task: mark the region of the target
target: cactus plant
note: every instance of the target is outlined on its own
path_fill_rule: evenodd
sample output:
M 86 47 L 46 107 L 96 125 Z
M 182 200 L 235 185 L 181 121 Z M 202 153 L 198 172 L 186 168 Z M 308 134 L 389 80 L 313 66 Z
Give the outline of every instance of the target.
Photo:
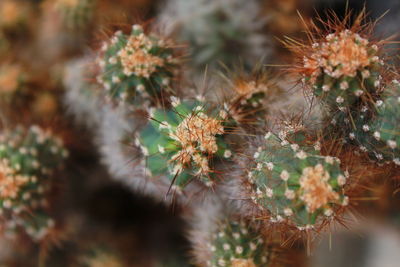
M 320 155 L 314 147 L 300 146 L 296 143 L 290 143 L 282 131 L 279 137 L 269 132 L 265 136 L 265 143 L 257 149 L 254 155 L 255 167 L 248 171 L 248 180 L 252 186 L 251 200 L 261 209 L 270 215 L 269 218 L 272 223 L 285 223 L 293 225 L 302 230 L 317 226 L 325 217 L 331 217 L 337 207 L 348 205 L 348 197 L 344 195 L 343 189 L 347 176 L 341 171 L 338 158 Z
M 378 46 L 350 30 L 346 29 L 341 31 L 330 34 L 326 36 L 324 41 L 313 43 L 311 50 L 311 54 L 304 57 L 304 65 L 305 81 L 312 87 L 314 95 L 318 97 L 326 104 L 335 109 L 342 107 L 349 107 L 361 98 L 361 101 L 367 94 L 373 94 L 379 89 L 380 81 L 380 65 L 382 64 L 378 55 Z
M 170 179 L 180 188 L 187 184 L 193 178 L 192 175 L 196 176 L 208 186 L 213 185 L 213 180 L 216 175 L 211 165 L 213 158 L 229 158 L 232 154 L 227 145 L 223 140 L 222 136 L 225 132 L 223 119 L 227 114 L 223 111 L 219 113 L 211 112 L 211 108 L 204 103 L 197 101 L 181 101 L 180 99 L 173 97 L 172 102 L 174 110 L 165 110 L 159 109 L 152 112 L 152 118 L 148 126 L 141 131 L 137 141 L 147 159 L 147 165 L 149 170 L 152 175 L 160 175 L 168 172 Z
M 326 121 L 333 125 L 339 125 L 334 130 L 346 137 L 354 128 L 354 121 L 367 114 L 362 114 L 362 109 L 369 108 L 379 99 L 384 84 L 382 76 L 385 71 L 382 55 L 382 49 L 383 41 L 378 42 L 371 40 L 371 25 L 362 23 L 366 14 L 363 12 L 355 18 L 353 24 L 349 27 L 350 15 L 345 18 L 343 22 L 339 22 L 335 16 L 327 22 L 327 28 L 322 30 L 315 26 L 309 31 L 310 43 L 299 43 L 291 40 L 287 41 L 288 47 L 298 56 L 299 64 L 294 70 L 302 74 L 305 86 L 320 102 L 326 109 Z
M 393 86 L 386 82 L 390 74 L 384 64 L 382 53 L 385 41 L 376 42 L 370 40 L 372 25 L 362 23 L 366 16 L 363 11 L 355 20 L 352 26 L 348 27 L 349 15 L 341 24 L 334 20 L 327 23 L 329 34 L 320 38 L 310 31 L 311 44 L 301 46 L 294 43 L 290 46 L 302 59 L 301 68 L 297 67 L 304 77 L 303 81 L 308 89 L 317 97 L 326 109 L 325 120 L 331 125 L 324 131 L 329 138 L 335 136 L 340 138 L 345 142 L 357 145 L 362 152 L 368 152 L 370 158 L 379 162 L 388 162 L 397 158 L 393 140 L 382 141 L 380 137 L 379 123 L 383 119 L 380 114 L 385 108 L 384 99 L 387 89 Z M 316 33 L 321 34 L 321 30 L 315 28 Z
M 381 88 L 382 61 L 379 57 L 379 46 L 362 37 L 357 33 L 346 29 L 326 36 L 324 41 L 313 44 L 312 49 L 312 55 L 304 57 L 305 80 L 312 89 L 314 95 L 320 99 L 327 107 L 330 121 L 334 124 L 351 126 L 350 121 L 356 120 L 359 115 L 359 110 L 362 105 L 367 105 L 377 97 Z
M 99 61 L 101 68 L 101 72 L 97 79 L 103 85 L 107 92 L 108 97 L 120 103 L 139 105 L 141 98 L 144 101 L 155 103 L 169 94 L 171 90 L 169 86 L 171 79 L 173 78 L 174 68 L 177 62 L 171 46 L 165 41 L 151 34 L 146 34 L 140 25 L 133 25 L 131 33 L 127 35 L 118 30 L 111 39 L 111 43 L 103 46 Z
M 36 239 L 43 237 L 46 228 L 55 224 L 45 213 L 46 200 L 44 196 L 50 185 L 50 175 L 61 163 L 63 159 L 67 156 L 67 152 L 64 148 L 60 140 L 54 137 L 48 132 L 36 126 L 33 126 L 28 129 L 19 127 L 12 131 L 6 131 L 2 133 L 0 141 L 0 154 L 2 187 L 0 200 L 0 204 L 6 232 L 20 226 L 31 236 Z
M 210 233 L 209 243 L 206 249 L 210 252 L 210 257 L 206 266 L 213 267 L 225 266 L 228 267 L 262 267 L 269 266 L 270 262 L 269 262 L 271 254 L 268 250 L 268 247 L 262 238 L 252 229 L 248 225 L 241 221 L 229 220 L 224 220 L 217 222 L 216 233 Z

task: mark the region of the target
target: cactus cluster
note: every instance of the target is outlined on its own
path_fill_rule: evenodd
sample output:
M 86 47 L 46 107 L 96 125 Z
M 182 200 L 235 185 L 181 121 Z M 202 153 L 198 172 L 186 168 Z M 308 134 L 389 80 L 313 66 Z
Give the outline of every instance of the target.
M 52 226 L 54 222 L 45 212 L 47 203 L 45 195 L 51 185 L 50 174 L 58 168 L 67 154 L 60 139 L 56 138 L 50 133 L 41 129 L 37 126 L 31 126 L 28 130 L 18 126 L 15 130 L 9 131 L 4 131 L 0 137 L 0 156 L 1 182 L 0 204 L 1 216 L 4 221 L 3 226 L 5 231 L 9 232 L 21 227 L 28 234 L 35 239 L 40 239 L 45 235 L 47 228 Z
M 62 18 L 63 24 L 68 28 L 72 30 L 78 29 L 85 28 L 90 21 L 95 3 L 96 0 L 56 0 L 54 3 L 57 10 L 60 14 Z
M 98 81 L 103 85 L 107 92 L 108 97 L 120 103 L 131 104 L 139 106 L 144 102 L 153 103 L 170 94 L 171 89 L 169 85 L 173 76 L 173 68 L 176 64 L 176 59 L 172 47 L 164 40 L 159 38 L 154 35 L 145 33 L 140 25 L 133 25 L 132 30 L 130 34 L 125 34 L 120 31 L 116 32 L 112 38 L 110 44 L 104 44 L 102 48 L 102 53 L 99 59 L 99 64 L 101 68 L 101 73 L 98 77 Z
M 387 83 L 392 77 L 383 61 L 383 42 L 371 41 L 368 27 L 359 24 L 360 16 L 353 27 L 347 27 L 348 21 L 339 24 L 335 19 L 326 23 L 327 33 L 309 31 L 311 44 L 290 43 L 300 55 L 296 73 L 323 111 L 321 128 L 309 113 L 291 115 L 298 110 L 289 106 L 298 104 L 291 98 L 279 101 L 284 91 L 289 95 L 291 86 L 281 79 L 275 84 L 265 70 L 247 74 L 252 61 L 244 58 L 244 74 L 239 72 L 207 88 L 208 76 L 204 75 L 204 86 L 217 97 L 200 97 L 192 90 L 181 90 L 190 88 L 186 79 L 207 65 L 215 72 L 216 62 L 221 60 L 229 70 L 237 59 L 251 51 L 247 38 L 258 29 L 251 18 L 247 26 L 239 23 L 242 0 L 191 1 L 171 0 L 166 7 L 179 6 L 172 14 L 178 14 L 174 28 L 177 38 L 188 42 L 193 61 L 187 63 L 182 74 L 177 75 L 182 66 L 175 49 L 169 42 L 134 24 L 130 33 L 117 31 L 99 50 L 94 76 L 102 87 L 102 92 L 82 81 L 80 86 L 68 101 L 74 102 L 74 98 L 81 98 L 73 112 L 83 116 L 95 136 L 98 148 L 112 178 L 134 190 L 142 192 L 165 202 L 175 201 L 192 231 L 189 240 L 193 245 L 194 259 L 200 266 L 219 267 L 243 267 L 274 266 L 272 260 L 275 238 L 289 238 L 288 243 L 298 238 L 310 240 L 333 222 L 346 223 L 346 213 L 367 197 L 359 195 L 365 192 L 364 181 L 383 172 L 388 177 L 398 176 L 394 165 L 400 165 L 399 107 L 400 87 L 398 82 Z M 355 152 L 355 146 L 380 162 L 395 162 L 386 170 L 366 161 L 367 157 Z M 114 264 L 99 253 L 87 260 L 93 265 L 97 258 L 109 265 Z M 223 204 L 219 214 L 212 212 L 214 203 L 207 205 L 209 199 Z M 211 224 L 204 228 L 204 222 L 196 216 L 196 208 Z M 295 120 L 316 125 L 311 127 L 295 124 Z M 232 212 L 233 216 L 220 220 L 222 214 Z M 28 174 L 22 173 L 19 181 L 25 181 Z M 249 1 L 249 7 L 257 6 L 257 1 Z M 231 89 L 228 96 L 224 94 L 226 89 Z M 262 61 L 262 56 L 258 54 L 257 60 Z
M 332 216 L 337 206 L 344 206 L 348 204 L 348 197 L 343 194 L 343 187 L 346 182 L 347 175 L 341 171 L 339 159 L 329 156 L 323 156 L 319 154 L 318 147 L 308 147 L 289 142 L 284 132 L 280 133 L 279 137 L 269 132 L 265 136 L 265 143 L 258 148 L 254 155 L 255 165 L 248 173 L 248 180 L 252 186 L 251 200 L 268 214 L 272 223 L 287 223 L 295 226 L 301 230 L 315 226 L 320 223 L 323 218 Z
M 238 221 L 229 221 L 225 220 L 218 223 L 217 232 L 212 234 L 208 248 L 211 252 L 212 256 L 208 263 L 207 267 L 264 267 L 269 266 L 269 252 L 264 240 L 253 230 L 247 226 L 244 222 Z
M 227 113 L 223 111 L 219 112 L 211 109 L 211 107 L 203 102 L 195 100 L 191 101 L 182 101 L 178 98 L 172 97 L 172 101 L 173 109 L 167 110 L 159 109 L 152 111 L 150 123 L 139 134 L 136 144 L 140 146 L 143 153 L 147 158 L 147 165 L 149 172 L 153 175 L 160 175 L 168 173 L 171 180 L 173 180 L 178 188 L 185 186 L 195 176 L 199 178 L 205 185 L 212 186 L 217 175 L 211 165 L 216 158 L 230 158 L 232 154 L 227 145 L 222 138 L 227 129 L 224 129 L 224 119 Z

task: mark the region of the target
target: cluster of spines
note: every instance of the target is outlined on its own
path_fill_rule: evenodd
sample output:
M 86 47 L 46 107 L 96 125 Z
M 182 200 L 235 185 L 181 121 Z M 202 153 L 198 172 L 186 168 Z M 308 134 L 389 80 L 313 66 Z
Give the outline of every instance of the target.
M 272 83 L 266 73 L 260 71 L 260 73 L 257 73 L 248 77 L 239 77 L 235 78 L 230 87 L 232 96 L 229 96 L 230 99 L 224 104 L 224 108 L 228 114 L 228 117 L 231 121 L 233 123 L 245 125 L 250 123 L 250 122 L 262 117 L 266 113 L 267 109 L 263 104 L 263 102 L 267 96 L 268 93 L 274 92 L 276 88 Z
M 32 126 L 28 129 L 18 127 L 12 131 L 4 131 L 0 137 L 1 183 L 0 205 L 2 217 L 5 221 L 4 226 L 6 232 L 10 232 L 17 228 L 22 227 L 26 233 L 35 239 L 39 239 L 44 236 L 47 228 L 52 226 L 54 222 L 45 212 L 48 203 L 45 197 L 45 195 L 51 185 L 50 174 L 58 168 L 67 154 L 60 139 L 56 138 L 49 132 L 43 130 L 37 126 Z
M 161 175 L 167 173 L 169 178 L 174 182 L 177 188 L 182 188 L 194 177 L 198 177 L 206 186 L 213 186 L 213 181 L 216 176 L 212 166 L 213 159 L 220 158 L 229 158 L 233 155 L 224 141 L 223 137 L 226 132 L 224 128 L 224 119 L 226 115 L 225 111 L 217 112 L 213 111 L 212 108 L 203 102 L 196 100 L 188 100 L 182 101 L 176 97 L 172 97 L 172 104 L 173 108 L 167 110 L 161 109 L 151 110 L 151 120 L 146 127 L 141 131 L 136 140 L 136 145 L 140 146 L 143 153 L 147 158 L 147 168 L 151 175 Z
M 58 0 L 54 2 L 54 3 L 58 11 L 61 15 L 63 20 L 64 25 L 68 28 L 73 30 L 85 28 L 88 24 L 92 16 L 93 10 L 95 4 L 95 0 Z
M 118 102 L 140 106 L 145 102 L 148 105 L 156 103 L 156 101 L 164 98 L 171 93 L 170 84 L 174 74 L 177 61 L 174 55 L 174 51 L 170 45 L 164 40 L 159 38 L 154 35 L 145 33 L 140 25 L 133 25 L 132 30 L 130 34 L 125 34 L 120 31 L 116 32 L 111 39 L 110 44 L 105 43 L 101 49 L 102 51 L 99 60 L 99 64 L 101 68 L 101 72 L 97 79 L 99 83 L 103 85 L 109 98 Z
M 225 220 L 218 223 L 217 232 L 212 234 L 211 241 L 208 245 L 208 247 L 211 252 L 212 258 L 207 262 L 207 266 L 212 267 L 265 267 L 269 265 L 269 254 L 266 243 L 264 241 L 256 232 L 247 226 L 244 222 L 238 221 L 229 221 Z
M 254 155 L 255 167 L 249 170 L 247 180 L 250 184 L 251 191 L 250 196 L 252 202 L 267 214 L 268 220 L 272 223 L 280 223 L 294 226 L 301 230 L 306 230 L 310 228 L 317 228 L 325 218 L 331 218 L 334 214 L 335 210 L 339 207 L 348 205 L 349 198 L 343 192 L 348 174 L 341 171 L 339 159 L 329 156 L 322 156 L 319 151 L 320 147 L 317 143 L 314 147 L 301 145 L 287 141 L 290 139 L 284 131 L 277 136 L 269 132 L 265 136 L 264 144 L 258 148 Z

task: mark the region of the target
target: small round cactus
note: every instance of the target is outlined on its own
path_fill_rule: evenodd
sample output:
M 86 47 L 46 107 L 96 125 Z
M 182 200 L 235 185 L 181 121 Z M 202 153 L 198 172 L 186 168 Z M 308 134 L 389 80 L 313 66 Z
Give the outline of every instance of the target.
M 44 131 L 35 125 L 26 130 L 19 127 L 12 131 L 6 131 L 1 134 L 0 139 L 0 177 L 1 181 L 0 206 L 1 216 L 4 221 L 4 227 L 6 232 L 19 227 L 23 228 L 25 232 L 35 239 L 40 239 L 44 234 L 46 228 L 54 224 L 54 223 L 44 212 L 47 202 L 44 196 L 50 185 L 50 175 L 61 163 L 63 159 L 67 156 L 67 152 L 62 145 L 61 140 L 54 137 L 48 132 Z
M 379 48 L 377 44 L 372 43 L 351 30 L 346 29 L 344 30 L 327 35 L 323 41 L 314 43 L 311 48 L 309 54 L 305 55 L 304 59 L 304 68 L 305 82 L 311 87 L 314 94 L 330 107 L 338 109 L 343 108 L 348 108 L 357 101 L 362 100 L 367 101 L 367 97 L 371 94 L 375 94 L 379 90 L 381 81 L 380 70 L 382 62 L 378 55 Z
M 269 132 L 265 136 L 265 143 L 254 153 L 254 158 L 256 166 L 248 172 L 248 180 L 252 187 L 251 199 L 261 210 L 265 210 L 270 216 L 269 220 L 273 223 L 287 223 L 295 226 L 301 230 L 310 227 L 315 227 L 323 218 L 332 217 L 337 206 L 344 206 L 348 204 L 348 197 L 343 194 L 343 186 L 345 185 L 347 176 L 341 171 L 338 159 L 333 157 L 319 155 L 317 145 L 316 149 L 311 147 L 302 147 L 295 143 L 290 143 L 284 138 L 280 138 Z
M 102 48 L 102 53 L 99 59 L 99 63 L 101 67 L 101 73 L 98 77 L 98 81 L 103 85 L 111 99 L 124 103 L 140 106 L 146 101 L 154 102 L 167 96 L 171 90 L 169 86 L 170 82 L 173 77 L 173 68 L 176 67 L 176 59 L 174 58 L 173 49 L 163 40 L 153 35 L 144 33 L 142 27 L 138 25 L 133 25 L 131 33 L 127 35 L 119 31 L 111 38 L 111 44 L 105 44 Z
M 56 0 L 54 3 L 56 8 L 61 15 L 64 24 L 67 28 L 74 29 L 84 28 L 88 23 L 92 16 L 95 0 Z
M 222 136 L 225 132 L 223 120 L 226 115 L 224 111 L 215 113 L 204 103 L 197 101 L 187 101 L 181 102 L 178 98 L 172 97 L 172 104 L 174 108 L 171 110 L 155 110 L 151 115 L 151 120 L 147 127 L 141 131 L 137 141 L 147 159 L 148 169 L 152 175 L 161 175 L 168 172 L 170 179 L 175 181 L 175 183 L 179 188 L 185 185 L 192 179 L 192 175 L 196 176 L 208 186 L 212 185 L 215 174 L 211 164 L 211 159 L 216 157 L 225 158 L 229 158 L 232 154 L 223 140 Z
M 218 267 L 222 266 L 231 267 L 264 267 L 269 266 L 269 260 L 270 254 L 264 241 L 256 232 L 251 229 L 243 222 L 231 221 L 232 222 L 224 221 L 219 223 L 217 232 L 213 234 L 210 240 L 209 249 L 212 255 L 207 266 L 212 267 Z
M 323 31 L 313 24 L 309 34 L 310 44 L 300 44 L 294 41 L 289 41 L 288 45 L 297 56 L 299 61 L 298 66 L 293 68 L 296 73 L 300 73 L 303 77 L 303 82 L 307 90 L 320 101 L 325 112 L 325 121 L 332 126 L 326 131 L 327 135 L 334 134 L 341 137 L 347 137 L 354 129 L 354 122 L 363 117 L 367 120 L 371 115 L 367 110 L 372 110 L 375 101 L 379 100 L 383 90 L 385 71 L 382 53 L 382 48 L 384 41 L 377 42 L 370 40 L 372 24 L 362 24 L 366 14 L 361 13 L 349 28 L 350 17 L 346 17 L 342 23 L 335 17 L 331 18 Z

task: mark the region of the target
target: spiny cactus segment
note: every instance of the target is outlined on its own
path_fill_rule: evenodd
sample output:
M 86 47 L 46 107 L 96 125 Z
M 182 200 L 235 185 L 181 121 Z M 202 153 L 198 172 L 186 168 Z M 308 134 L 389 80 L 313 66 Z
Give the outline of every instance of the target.
M 380 70 L 383 63 L 378 54 L 379 47 L 375 44 L 355 33 L 350 30 L 344 30 L 326 36 L 324 41 L 312 44 L 311 54 L 304 56 L 304 66 L 305 82 L 312 87 L 313 93 L 331 108 L 342 110 L 350 108 L 356 102 L 368 97 L 370 94 L 374 94 L 379 90 L 381 81 Z
M 98 77 L 98 81 L 103 85 L 106 90 L 108 97 L 121 103 L 142 105 L 143 101 L 154 102 L 158 98 L 165 98 L 171 91 L 169 85 L 177 62 L 172 49 L 165 41 L 153 35 L 145 33 L 140 25 L 133 25 L 131 33 L 127 35 L 118 30 L 112 38 L 110 44 L 105 44 L 102 48 L 103 52 L 100 57 L 99 62 L 101 69 L 101 73 Z
M 393 150 L 397 149 L 397 153 L 393 152 L 398 158 L 400 155 L 400 124 L 399 126 L 400 118 L 400 85 L 398 81 L 394 80 L 393 92 L 388 92 L 391 94 L 382 102 L 384 103 L 377 107 L 377 117 L 372 127 L 375 130 L 373 135 L 376 139 L 380 139 L 383 141 Z
M 54 224 L 53 220 L 48 217 L 44 212 L 47 202 L 44 196 L 50 185 L 50 174 L 62 163 L 63 159 L 67 156 L 67 152 L 62 145 L 61 140 L 56 138 L 51 134 L 36 126 L 33 126 L 28 129 L 19 127 L 12 131 L 6 131 L 1 134 L 0 139 L 0 176 L 1 182 L 0 189 L 0 206 L 1 216 L 4 221 L 3 227 L 6 233 L 21 227 L 34 239 L 39 239 L 45 235 L 46 229 Z
M 381 163 L 388 163 L 393 162 L 397 165 L 400 165 L 400 129 L 399 125 L 400 119 L 400 110 L 399 106 L 400 100 L 400 87 L 398 81 L 394 80 L 390 86 L 385 91 L 385 95 L 382 99 L 375 102 L 375 104 L 369 112 L 375 116 L 368 120 L 366 116 L 360 117 L 358 121 L 355 122 L 356 129 L 349 134 L 349 140 L 359 146 L 360 151 L 368 153 L 371 158 Z
M 199 101 L 181 101 L 173 96 L 172 101 L 173 109 L 169 110 L 158 109 L 153 111 L 151 115 L 152 118 L 148 126 L 141 131 L 137 139 L 136 144 L 140 146 L 145 156 L 147 156 L 147 165 L 151 175 L 161 175 L 168 172 L 171 180 L 175 180 L 175 184 L 179 187 L 186 185 L 192 178 L 192 175 L 197 177 L 208 186 L 212 186 L 215 175 L 212 165 L 212 159 L 217 158 L 230 158 L 232 154 L 222 137 L 225 133 L 224 124 L 224 119 L 227 113 L 223 111 L 219 112 L 211 109 L 208 105 Z
M 234 122 L 241 124 L 245 124 L 263 114 L 265 114 L 266 109 L 263 105 L 263 100 L 265 99 L 267 91 L 271 91 L 270 84 L 265 79 L 257 80 L 258 79 L 250 80 L 242 79 L 238 79 L 233 83 L 232 90 L 234 94 L 230 101 L 226 103 L 224 107 L 228 114 Z
M 337 206 L 346 206 L 348 203 L 348 197 L 343 194 L 343 187 L 346 182 L 347 175 L 342 172 L 339 165 L 339 159 L 328 156 L 321 156 L 318 151 L 319 148 L 302 147 L 295 143 L 289 143 L 286 138 L 286 133 L 281 132 L 279 137 L 269 132 L 265 136 L 265 143 L 254 153 L 254 158 L 256 166 L 248 172 L 248 180 L 251 184 L 253 189 L 251 197 L 252 201 L 262 209 L 267 211 L 271 215 L 270 220 L 273 223 L 281 223 L 286 222 L 297 227 L 300 230 L 315 226 L 322 218 L 332 216 Z
M 214 234 L 209 245 L 212 255 L 212 257 L 207 266 L 212 267 L 264 267 L 269 266 L 269 253 L 263 239 L 255 232 L 242 222 L 231 221 L 233 222 L 224 221 L 219 223 L 218 232 Z

